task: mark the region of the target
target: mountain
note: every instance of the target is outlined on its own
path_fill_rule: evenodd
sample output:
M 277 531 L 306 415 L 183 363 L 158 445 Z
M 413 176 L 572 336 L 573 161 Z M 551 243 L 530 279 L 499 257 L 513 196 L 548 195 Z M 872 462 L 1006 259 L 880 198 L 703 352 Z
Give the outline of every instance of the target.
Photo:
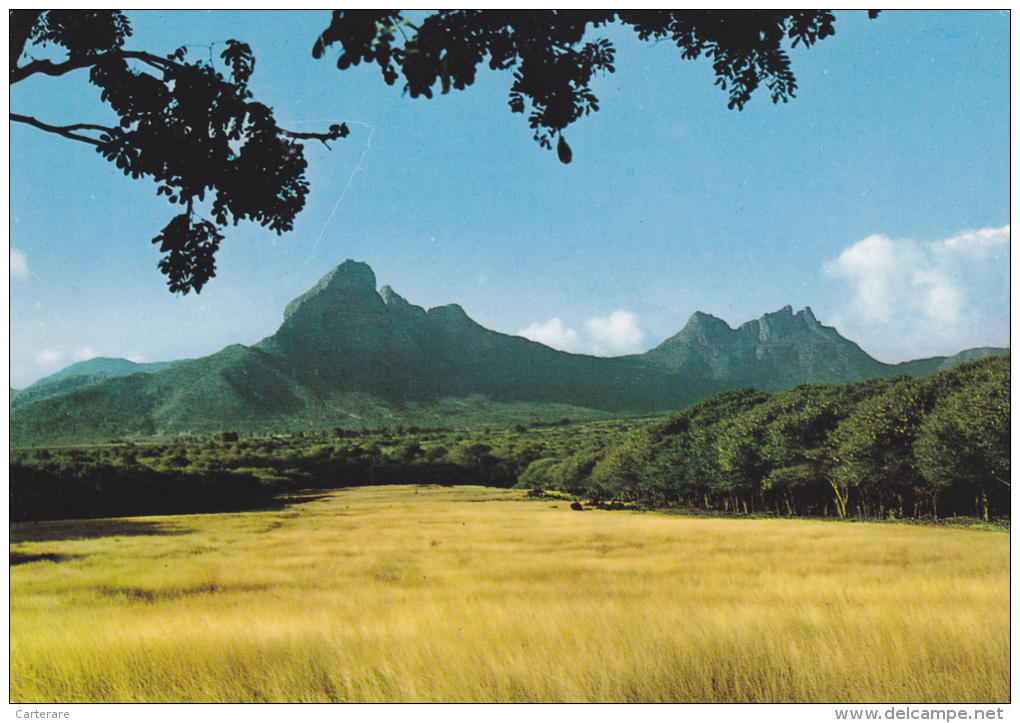
M 11 410 L 11 440 L 77 440 L 186 431 L 205 432 L 227 429 L 253 431 L 404 424 L 451 426 L 594 418 L 675 411 L 704 396 L 738 386 L 779 389 L 807 382 L 842 382 L 907 373 L 923 373 L 1000 350 L 971 350 L 960 355 L 891 365 L 878 362 L 832 328 L 821 325 L 808 308 L 794 314 L 789 306 L 733 329 L 721 320 L 698 311 L 680 332 L 645 354 L 606 358 L 567 353 L 479 326 L 456 304 L 426 310 L 408 302 L 387 286 L 376 292 L 376 276 L 366 264 L 348 260 L 286 306 L 282 324 L 274 334 L 252 346 L 232 345 L 211 356 L 179 362 L 141 374 L 107 376 L 45 398 L 23 403 Z
M 893 375 L 906 374 L 913 376 L 918 376 L 939 371 L 944 371 L 967 362 L 993 355 L 1008 353 L 1008 349 L 992 347 L 979 347 L 965 350 L 954 355 L 946 357 L 941 356 L 904 362 L 891 366 L 895 370 Z
M 836 329 L 820 324 L 809 307 L 795 313 L 790 305 L 755 320 L 749 321 L 734 329 L 720 319 L 701 312 L 694 312 L 682 330 L 642 356 L 645 360 L 698 379 L 702 387 L 719 391 L 740 386 L 751 386 L 766 390 L 778 390 L 806 383 L 840 383 L 903 375 L 919 376 L 952 368 L 962 363 L 994 354 L 1007 353 L 1007 349 L 988 347 L 969 349 L 949 357 L 942 356 L 891 364 L 881 362 L 871 357 L 855 343 L 842 337 Z
M 100 375 L 106 377 L 124 376 L 136 373 L 150 373 L 175 362 L 140 363 L 118 358 L 95 357 L 71 365 L 43 379 L 36 383 L 52 382 L 74 376 L 89 375 Z
M 10 389 L 10 407 L 12 408 L 56 394 L 95 384 L 109 378 L 139 373 L 150 373 L 175 362 L 140 363 L 132 362 L 126 359 L 97 357 L 73 364 L 56 373 L 44 378 L 21 390 Z
M 339 389 L 374 395 L 388 400 L 433 403 L 443 398 L 480 394 L 499 402 L 523 401 L 568 404 L 611 411 L 645 411 L 680 407 L 695 398 L 680 385 L 659 386 L 664 380 L 663 370 L 629 357 L 609 359 L 560 352 L 533 341 L 492 331 L 477 324 L 456 304 L 425 310 L 409 303 L 387 286 L 377 293 L 375 275 L 367 265 L 348 261 L 323 278 L 314 288 L 286 306 L 282 327 L 272 336 L 255 345 L 255 350 L 269 354 L 286 374 L 317 395 L 328 396 Z
M 809 307 L 795 313 L 787 306 L 757 320 L 749 321 L 734 329 L 718 318 L 699 312 L 695 312 L 682 330 L 645 354 L 645 358 L 669 369 L 678 370 L 731 388 L 737 383 L 768 390 L 785 388 L 808 382 L 830 383 L 854 381 L 891 374 L 890 366 L 873 359 L 856 344 L 844 338 L 833 328 L 820 325 Z

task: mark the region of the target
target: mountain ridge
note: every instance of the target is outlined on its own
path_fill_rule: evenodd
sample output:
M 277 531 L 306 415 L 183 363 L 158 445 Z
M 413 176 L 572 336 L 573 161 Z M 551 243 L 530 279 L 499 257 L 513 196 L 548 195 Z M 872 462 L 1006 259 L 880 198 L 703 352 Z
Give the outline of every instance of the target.
M 906 373 L 920 374 L 1000 350 L 984 349 L 890 365 L 875 360 L 833 328 L 820 324 L 809 307 L 795 313 L 790 305 L 734 328 L 707 313 L 695 312 L 679 332 L 646 353 L 611 358 L 573 354 L 480 326 L 457 303 L 427 309 L 411 304 L 387 285 L 376 291 L 376 275 L 366 263 L 348 260 L 328 272 L 318 283 L 286 305 L 278 331 L 251 346 L 231 345 L 215 354 L 120 378 L 101 380 L 11 408 L 11 436 L 63 438 L 220 429 L 303 428 L 413 419 L 445 419 L 437 410 L 462 408 L 456 400 L 473 399 L 479 417 L 505 418 L 506 405 L 526 406 L 534 418 L 568 409 L 576 415 L 595 417 L 663 413 L 678 410 L 702 397 L 741 385 L 773 390 L 808 382 L 833 383 Z
M 135 362 L 126 359 L 105 357 L 95 357 L 75 363 L 37 381 L 25 388 L 18 390 L 12 387 L 10 393 L 10 404 L 11 408 L 56 394 L 91 385 L 111 378 L 139 373 L 151 373 L 176 362 L 175 361 L 147 363 Z

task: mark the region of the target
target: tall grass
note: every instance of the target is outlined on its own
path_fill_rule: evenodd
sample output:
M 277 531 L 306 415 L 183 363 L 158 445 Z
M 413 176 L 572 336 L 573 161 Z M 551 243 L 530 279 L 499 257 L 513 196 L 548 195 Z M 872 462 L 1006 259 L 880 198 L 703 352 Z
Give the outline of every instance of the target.
M 10 698 L 22 702 L 130 701 L 201 702 L 300 701 L 785 702 L 1001 702 L 1009 700 L 1009 538 L 1007 534 L 943 528 L 802 521 L 698 519 L 626 512 L 572 511 L 562 502 L 524 500 L 519 493 L 476 488 L 428 489 L 386 487 L 345 490 L 282 511 L 124 520 L 111 530 L 104 521 L 12 525 Z

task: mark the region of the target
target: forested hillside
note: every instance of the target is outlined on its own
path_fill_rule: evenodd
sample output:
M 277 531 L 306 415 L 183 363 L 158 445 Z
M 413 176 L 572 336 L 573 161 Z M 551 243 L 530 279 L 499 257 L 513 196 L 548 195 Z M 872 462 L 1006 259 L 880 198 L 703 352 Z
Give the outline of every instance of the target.
M 89 447 L 17 451 L 11 457 L 10 516 L 15 520 L 210 511 L 265 504 L 275 495 L 297 490 L 379 484 L 479 484 L 569 495 L 594 504 L 620 503 L 741 514 L 875 518 L 943 518 L 956 515 L 993 519 L 1010 515 L 1010 356 L 992 356 L 919 378 L 902 377 L 836 385 L 805 385 L 773 393 L 745 389 L 731 390 L 703 400 L 674 416 L 654 420 L 544 423 L 466 430 L 408 428 L 303 432 L 244 436 L 234 432 L 148 444 L 122 443 Z
M 1008 355 L 988 358 L 919 378 L 902 377 L 839 385 L 804 385 L 774 394 L 747 389 L 728 391 L 700 402 L 663 422 L 637 427 L 624 438 L 607 447 L 594 443 L 564 459 L 546 458 L 532 463 L 519 480 L 524 487 L 557 489 L 596 500 L 623 500 L 734 512 L 876 518 L 961 515 L 998 516 L 1010 514 L 1010 359 Z

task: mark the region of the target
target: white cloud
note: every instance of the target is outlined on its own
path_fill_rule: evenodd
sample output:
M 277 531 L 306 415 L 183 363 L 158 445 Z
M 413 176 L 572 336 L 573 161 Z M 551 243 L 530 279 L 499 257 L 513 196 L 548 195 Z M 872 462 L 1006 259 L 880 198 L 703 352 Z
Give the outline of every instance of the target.
M 79 347 L 69 354 L 61 349 L 48 348 L 36 352 L 34 359 L 36 364 L 42 367 L 46 367 L 51 368 L 65 365 L 68 361 L 73 362 L 79 362 L 94 358 L 98 356 L 91 348 L 85 347 Z
M 565 325 L 559 318 L 555 317 L 544 323 L 536 323 L 516 333 L 520 336 L 565 351 L 602 355 L 611 355 L 639 351 L 636 347 L 644 339 L 644 334 L 638 327 L 635 313 L 619 310 L 604 318 L 591 318 L 584 322 L 584 332 L 580 333 L 576 330 Z
M 38 364 L 43 365 L 52 365 L 61 362 L 64 358 L 64 354 L 61 350 L 46 349 L 36 353 L 35 359 Z
M 576 348 L 579 339 L 577 332 L 573 329 L 565 327 L 559 318 L 553 318 L 544 323 L 534 323 L 524 330 L 518 331 L 517 335 L 548 346 L 563 350 Z
M 637 326 L 637 318 L 635 313 L 619 310 L 613 312 L 608 318 L 593 318 L 585 321 L 585 328 L 590 336 L 601 346 L 607 347 L 614 352 L 634 351 L 643 338 L 644 334 Z
M 843 251 L 836 260 L 826 265 L 826 271 L 834 276 L 846 279 L 853 285 L 855 292 L 853 304 L 859 314 L 870 321 L 887 321 L 894 307 L 893 291 L 890 287 L 900 279 L 900 269 L 910 265 L 907 257 L 915 255 L 911 245 L 898 244 L 884 235 L 872 235 L 856 243 Z
M 906 357 L 939 353 L 953 353 L 969 346 L 1004 344 L 1008 337 L 1009 260 L 1010 226 L 962 233 L 947 239 L 923 244 L 908 239 L 893 239 L 884 235 L 872 235 L 850 246 L 823 267 L 828 275 L 847 282 L 849 294 L 840 313 L 841 332 L 858 341 L 868 350 L 869 342 L 889 350 L 886 355 Z
M 923 313 L 931 321 L 953 325 L 959 322 L 963 299 L 963 294 L 956 282 L 938 270 L 921 268 L 916 270 L 910 274 L 910 283 L 916 297 L 907 301 Z
M 933 250 L 937 253 L 948 254 L 954 252 L 961 252 L 979 258 L 985 258 L 993 254 L 1004 252 L 1008 253 L 1010 244 L 1010 225 L 998 229 L 988 228 L 973 232 L 965 232 L 949 239 L 932 244 Z
M 27 259 L 24 253 L 11 247 L 10 252 L 10 278 L 27 278 L 29 274 Z

